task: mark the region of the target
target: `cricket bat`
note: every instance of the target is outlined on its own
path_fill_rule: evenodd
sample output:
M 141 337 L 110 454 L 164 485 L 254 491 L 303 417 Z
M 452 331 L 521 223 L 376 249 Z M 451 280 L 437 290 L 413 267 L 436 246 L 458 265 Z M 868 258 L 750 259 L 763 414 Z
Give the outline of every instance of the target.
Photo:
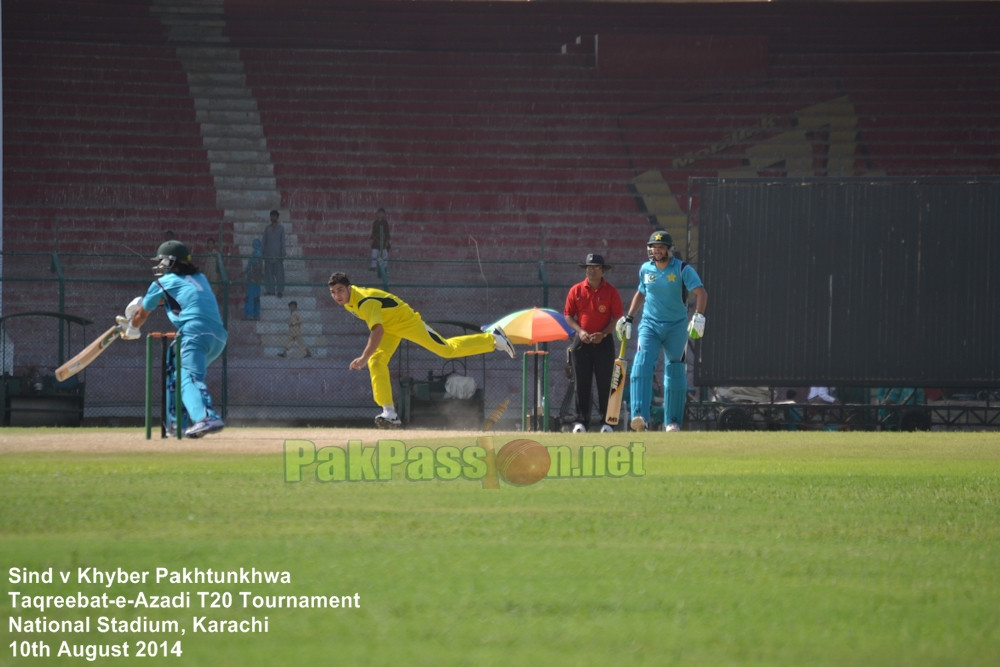
M 75 356 L 54 371 L 56 379 L 61 382 L 85 369 L 113 343 L 120 338 L 121 327 L 117 324 L 107 330 Z
M 613 427 L 618 424 L 622 405 L 626 376 L 626 363 L 625 359 L 627 340 L 623 337 L 621 341 L 619 353 L 618 357 L 614 363 L 605 422 Z

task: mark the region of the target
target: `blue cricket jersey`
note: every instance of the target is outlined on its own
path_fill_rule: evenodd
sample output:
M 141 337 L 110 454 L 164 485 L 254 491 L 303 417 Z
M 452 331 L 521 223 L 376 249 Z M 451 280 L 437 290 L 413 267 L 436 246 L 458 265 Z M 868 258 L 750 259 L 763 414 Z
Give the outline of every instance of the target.
M 642 315 L 656 321 L 665 322 L 674 322 L 687 319 L 687 305 L 682 300 L 682 287 L 686 287 L 689 292 L 704 285 L 695 269 L 672 256 L 664 269 L 660 270 L 653 261 L 649 261 L 640 266 L 638 291 L 645 295 L 645 300 Z
M 170 321 L 181 331 L 188 324 L 200 331 L 213 331 L 225 339 L 225 331 L 221 318 L 217 301 L 205 276 L 201 272 L 191 275 L 180 275 L 168 273 L 159 278 L 159 285 L 155 280 L 150 286 L 142 302 L 142 307 L 146 310 L 153 311 L 162 299 Z M 179 313 L 173 312 L 171 301 L 163 294 L 163 287 L 181 308 Z

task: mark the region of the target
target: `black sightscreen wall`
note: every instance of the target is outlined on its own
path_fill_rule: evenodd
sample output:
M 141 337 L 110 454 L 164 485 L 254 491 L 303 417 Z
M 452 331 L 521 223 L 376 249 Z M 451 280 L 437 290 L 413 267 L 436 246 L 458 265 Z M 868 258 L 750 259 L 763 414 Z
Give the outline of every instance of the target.
M 707 336 L 701 341 L 695 378 L 699 385 L 982 387 L 1000 384 L 1000 182 L 949 180 L 830 180 L 796 181 L 748 179 L 744 180 L 698 180 L 692 189 L 699 194 L 699 270 L 709 294 Z

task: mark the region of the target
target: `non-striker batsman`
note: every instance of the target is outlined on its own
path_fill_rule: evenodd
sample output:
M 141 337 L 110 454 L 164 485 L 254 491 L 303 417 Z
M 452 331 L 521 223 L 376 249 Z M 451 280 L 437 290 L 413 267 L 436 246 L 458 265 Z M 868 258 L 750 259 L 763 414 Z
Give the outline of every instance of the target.
M 228 335 L 223 325 L 217 301 L 205 276 L 192 261 L 192 254 L 182 242 L 173 240 L 162 243 L 151 261 L 156 262 L 153 268 L 154 279 L 144 296 L 133 299 L 118 320 L 125 328 L 122 337 L 127 340 L 140 338 L 139 329 L 158 306 L 164 303 L 169 319 L 181 335 L 181 394 L 184 411 L 182 427 L 185 436 L 194 438 L 222 430 L 225 424 L 213 407 L 211 396 L 205 383 L 208 365 L 220 356 L 225 347 Z M 173 405 L 174 355 L 172 346 L 168 355 L 166 394 L 168 398 L 167 410 L 168 420 L 166 427 L 168 434 L 179 426 L 172 421 L 172 415 L 177 414 Z
M 625 316 L 618 321 L 616 328 L 619 339 L 631 337 L 633 317 L 641 311 L 641 319 L 638 325 L 638 348 L 634 358 L 630 382 L 632 430 L 645 431 L 650 423 L 653 376 L 661 349 L 665 352 L 664 395 L 664 430 L 678 432 L 683 422 L 687 391 L 686 368 L 683 358 L 688 338 L 699 338 L 704 334 L 705 320 L 704 314 L 708 295 L 695 269 L 672 255 L 673 241 L 669 233 L 656 230 L 646 243 L 649 260 L 640 267 L 638 287 Z M 695 295 L 695 312 L 689 323 L 685 291 Z

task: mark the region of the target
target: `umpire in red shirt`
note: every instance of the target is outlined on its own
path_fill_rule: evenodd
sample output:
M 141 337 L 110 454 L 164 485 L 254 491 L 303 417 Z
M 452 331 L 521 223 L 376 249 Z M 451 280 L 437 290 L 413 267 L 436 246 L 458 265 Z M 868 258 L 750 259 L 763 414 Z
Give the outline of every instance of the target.
M 590 420 L 592 404 L 592 381 L 596 380 L 602 432 L 610 432 L 614 429 L 603 420 L 606 414 L 615 355 L 613 332 L 617 321 L 623 314 L 623 304 L 618 290 L 604 278 L 604 273 L 613 267 L 604 263 L 603 255 L 589 253 L 584 264 L 578 265 L 586 270 L 586 279 L 572 286 L 567 296 L 564 311 L 567 323 L 577 332 L 570 349 L 575 378 L 576 418 L 573 429 L 574 433 L 586 432 Z

